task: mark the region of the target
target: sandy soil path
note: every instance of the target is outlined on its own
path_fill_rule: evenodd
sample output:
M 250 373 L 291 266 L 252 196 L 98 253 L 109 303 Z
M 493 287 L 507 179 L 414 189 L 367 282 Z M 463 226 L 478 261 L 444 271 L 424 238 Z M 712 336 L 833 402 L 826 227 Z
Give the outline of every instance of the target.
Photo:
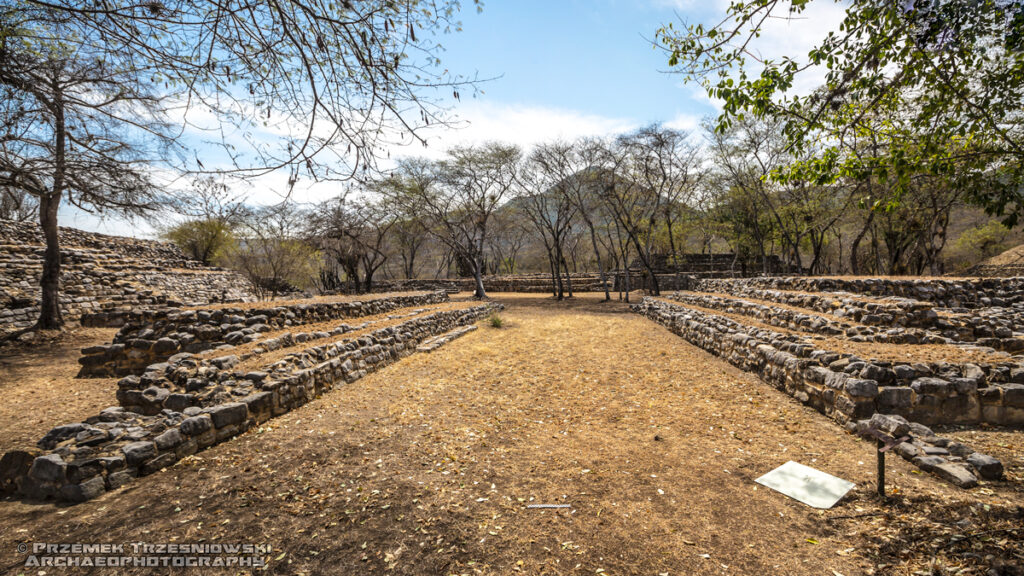
M 9 500 L 0 502 L 0 570 L 29 574 L 15 550 L 17 542 L 247 542 L 273 545 L 268 574 L 845 574 L 861 574 L 877 565 L 871 538 L 892 526 L 871 524 L 883 514 L 874 496 L 872 446 L 844 433 L 835 423 L 615 303 L 599 303 L 594 295 L 559 304 L 540 296 L 499 296 L 508 306 L 501 329 L 486 325 L 430 354 L 416 354 L 247 433 L 93 501 L 71 507 Z M 858 483 L 852 494 L 832 511 L 817 511 L 755 484 L 752 480 L 788 460 L 795 460 Z M 888 477 L 897 494 L 907 494 L 906 506 L 939 508 L 962 497 L 955 489 L 916 472 L 893 458 Z M 1019 481 L 970 495 L 974 502 L 1003 506 L 1023 502 Z M 996 456 L 1006 459 L 1014 479 L 1019 451 L 1011 446 Z M 566 509 L 529 509 L 530 504 L 569 504 Z M 994 444 L 1015 436 L 992 436 Z

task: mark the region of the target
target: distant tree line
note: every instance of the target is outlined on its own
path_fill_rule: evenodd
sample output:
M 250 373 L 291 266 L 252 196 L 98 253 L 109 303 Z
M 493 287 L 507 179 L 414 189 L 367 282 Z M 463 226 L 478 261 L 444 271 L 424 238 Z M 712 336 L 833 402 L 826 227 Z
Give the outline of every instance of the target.
M 260 285 L 326 291 L 371 291 L 379 280 L 473 277 L 477 296 L 484 296 L 484 275 L 547 272 L 555 298 L 572 296 L 574 272 L 599 273 L 607 299 L 615 288 L 613 273 L 632 269 L 618 285 L 625 298 L 631 283 L 640 288 L 639 273 L 652 293 L 659 293 L 658 273 L 684 266 L 688 254 L 732 253 L 735 273 L 758 274 L 772 270 L 746 268 L 744 262 L 768 263 L 777 257 L 789 273 L 936 274 L 958 271 L 1006 248 L 1020 236 L 968 203 L 968 194 L 940 178 L 921 176 L 903 187 L 900 202 L 884 209 L 866 200 L 887 194 L 886 183 L 874 178 L 838 178 L 826 183 L 772 179 L 770 174 L 801 159 L 788 149 L 777 123 L 746 119 L 719 131 L 710 122 L 696 134 L 655 124 L 620 136 L 542 143 L 528 152 L 509 144 L 491 143 L 451 149 L 443 159 L 402 158 L 393 170 L 348 184 L 342 194 L 318 206 L 281 205 L 253 210 L 237 200 L 201 202 L 190 218 L 165 231 L 165 236 L 202 261 L 238 267 Z M 198 182 L 191 198 L 229 197 L 228 189 L 207 180 Z

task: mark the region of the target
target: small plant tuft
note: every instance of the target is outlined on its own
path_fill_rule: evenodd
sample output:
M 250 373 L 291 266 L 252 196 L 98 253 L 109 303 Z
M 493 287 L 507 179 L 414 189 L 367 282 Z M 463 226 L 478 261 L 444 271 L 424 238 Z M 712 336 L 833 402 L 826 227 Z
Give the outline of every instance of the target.
M 503 325 L 503 320 L 498 313 L 493 313 L 489 318 L 489 323 L 491 327 L 496 328 L 501 328 Z

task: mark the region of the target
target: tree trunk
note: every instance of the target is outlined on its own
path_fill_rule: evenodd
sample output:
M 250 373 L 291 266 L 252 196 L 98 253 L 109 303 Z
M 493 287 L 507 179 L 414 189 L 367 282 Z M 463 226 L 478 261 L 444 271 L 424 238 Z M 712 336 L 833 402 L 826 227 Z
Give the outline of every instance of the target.
M 596 260 L 599 270 L 601 280 L 605 295 L 605 301 L 611 301 L 609 284 L 608 282 L 607 273 L 603 265 L 601 255 L 596 237 L 596 233 L 592 224 L 589 221 L 587 222 L 591 238 Z
M 40 223 L 45 239 L 46 246 L 44 254 L 43 269 L 40 282 L 41 289 L 40 315 L 36 326 L 41 329 L 61 329 L 64 324 L 59 301 L 59 284 L 61 267 L 58 228 L 58 209 L 63 194 L 66 165 L 66 128 L 63 103 L 59 86 L 54 86 L 57 94 L 54 104 L 55 167 L 51 193 L 40 198 Z
M 628 264 L 624 268 L 625 277 L 624 278 L 624 285 L 625 297 L 624 299 L 626 303 L 630 303 L 630 292 L 631 288 L 630 277 L 630 270 Z
M 472 258 L 473 266 L 473 273 L 476 287 L 475 289 L 474 296 L 479 299 L 487 298 L 482 278 L 482 270 L 483 264 L 480 258 Z
M 372 293 L 372 278 L 375 270 L 366 269 L 364 272 L 364 293 Z
M 40 225 L 44 234 L 46 247 L 44 254 L 43 269 L 40 283 L 41 287 L 41 297 L 40 312 L 37 327 L 41 329 L 61 329 L 64 324 L 59 302 L 59 284 L 61 269 L 61 261 L 58 230 L 57 216 L 60 199 L 60 194 L 51 194 L 40 198 Z M 54 190 L 58 189 L 58 183 L 54 181 Z
M 481 299 L 486 298 L 486 294 L 483 283 L 481 271 L 477 268 L 474 272 L 475 288 L 474 297 Z
M 403 252 L 403 272 L 406 279 L 413 279 L 415 272 L 415 264 L 416 250 L 411 249 L 408 256 Z
M 563 254 L 562 261 L 562 265 L 565 270 L 565 275 L 567 291 L 570 298 L 574 298 L 572 283 L 569 269 L 566 261 Z
M 870 210 L 868 217 L 859 233 L 856 235 L 851 244 L 850 251 L 850 264 L 851 274 L 856 276 L 861 274 L 860 265 L 857 252 L 858 252 L 860 243 L 868 231 L 875 215 L 874 210 Z
M 628 241 L 631 239 L 638 251 L 638 257 L 650 276 L 650 294 L 654 296 L 660 296 L 660 292 L 659 287 L 649 252 L 645 253 L 644 249 L 636 235 L 628 231 Z M 627 260 L 626 267 L 629 265 Z
M 563 292 L 559 274 L 554 266 L 555 258 L 550 249 L 548 250 L 549 270 L 551 275 L 552 289 L 554 298 L 561 300 L 563 295 Z

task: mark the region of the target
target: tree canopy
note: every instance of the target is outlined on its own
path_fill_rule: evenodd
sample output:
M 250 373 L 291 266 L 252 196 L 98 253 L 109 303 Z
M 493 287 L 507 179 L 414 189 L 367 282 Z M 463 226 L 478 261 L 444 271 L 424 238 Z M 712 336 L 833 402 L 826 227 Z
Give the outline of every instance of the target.
M 290 171 L 289 188 L 301 177 L 313 179 L 346 179 L 373 166 L 391 142 L 421 140 L 419 129 L 445 121 L 429 90 L 450 89 L 457 100 L 465 81 L 441 68 L 437 35 L 458 28 L 459 0 L 341 0 L 277 0 L 241 4 L 226 0 L 95 0 L 0 0 L 0 185 L 4 213 L 17 214 L 25 194 L 38 198 L 39 221 L 46 239 L 39 328 L 59 328 L 62 324 L 59 302 L 60 250 L 57 229 L 58 206 L 66 200 L 87 211 L 146 212 L 168 199 L 154 176 L 190 173 L 232 173 L 247 177 L 285 168 Z M 221 159 L 208 151 L 211 144 L 222 147 Z
M 235 171 L 248 172 L 291 167 L 294 179 L 303 174 L 312 178 L 340 178 L 374 164 L 376 157 L 387 154 L 386 145 L 397 140 L 414 141 L 423 127 L 444 122 L 444 114 L 426 90 L 446 88 L 457 97 L 467 82 L 441 66 L 438 35 L 458 29 L 459 0 L 405 0 L 389 2 L 370 0 L 298 0 L 240 3 L 225 0 L 160 0 L 150 1 L 2 0 L 0 10 L 31 26 L 6 27 L 0 34 L 30 46 L 59 41 L 96 55 L 105 65 L 125 69 L 144 69 L 176 104 L 178 115 L 193 128 L 207 130 L 210 142 L 221 145 L 233 161 Z M 212 170 L 194 154 L 193 171 Z M 63 29 L 56 35 L 51 23 L 59 20 Z M 212 125 L 202 123 L 207 115 L 217 118 Z
M 792 54 L 769 60 L 759 57 L 758 38 L 770 18 L 798 18 L 812 0 L 731 2 L 724 18 L 717 24 L 684 23 L 679 29 L 671 23 L 657 33 L 668 54 L 668 65 L 703 85 L 710 96 L 723 102 L 716 128 L 723 130 L 745 115 L 782 118 L 786 144 L 797 152 L 813 150 L 813 157 L 775 172 L 776 180 L 812 181 L 821 184 L 843 177 L 870 178 L 895 181 L 890 197 L 869 199 L 877 207 L 891 207 L 913 180 L 923 175 L 943 178 L 950 186 L 967 189 L 970 199 L 1013 225 L 1024 211 L 1020 187 L 1024 174 L 1024 128 L 1021 114 L 1024 96 L 1024 4 L 1010 0 L 914 0 L 903 2 L 876 0 L 847 3 L 844 22 L 802 58 Z M 809 94 L 798 94 L 793 88 L 799 79 L 822 77 L 821 87 Z M 875 150 L 865 155 L 862 143 L 867 138 L 874 140 Z

